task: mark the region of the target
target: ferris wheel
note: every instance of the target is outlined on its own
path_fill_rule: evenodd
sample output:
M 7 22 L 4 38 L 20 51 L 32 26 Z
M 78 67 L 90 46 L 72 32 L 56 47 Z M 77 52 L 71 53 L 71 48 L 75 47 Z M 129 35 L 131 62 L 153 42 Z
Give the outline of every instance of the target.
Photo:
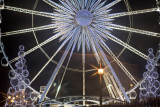
M 32 16 L 32 23 L 31 27 L 19 30 L 3 32 L 1 34 L 1 49 L 5 57 L 1 59 L 6 61 L 6 63 L 1 63 L 5 66 L 9 65 L 13 72 L 14 70 L 13 64 L 20 58 L 18 57 L 10 58 L 5 51 L 5 43 L 10 37 L 17 36 L 21 36 L 25 34 L 32 33 L 33 37 L 31 41 L 27 41 L 28 45 L 32 44 L 32 40 L 36 42 L 36 46 L 29 49 L 23 54 L 20 56 L 28 56 L 32 55 L 35 51 L 40 50 L 41 52 L 47 59 L 43 66 L 39 66 L 39 71 L 36 72 L 34 76 L 31 80 L 27 85 L 35 92 L 41 94 L 31 87 L 31 86 L 35 81 L 45 70 L 50 63 L 52 63 L 56 66 L 51 71 L 50 78 L 40 98 L 40 103 L 43 102 L 47 95 L 61 68 L 63 68 L 64 72 L 61 80 L 60 85 L 61 86 L 64 77 L 67 70 L 74 71 L 83 72 L 83 99 L 85 99 L 85 93 L 86 79 L 85 77 L 86 73 L 96 69 L 86 69 L 86 62 L 87 58 L 86 56 L 88 52 L 93 52 L 95 59 L 94 61 L 98 64 L 102 63 L 104 67 L 104 73 L 103 78 L 110 96 L 112 98 L 119 99 L 123 101 L 126 100 L 130 102 L 129 94 L 136 91 L 135 90 L 142 82 L 136 79 L 125 66 L 119 58 L 125 50 L 128 50 L 135 54 L 142 59 L 147 60 L 148 56 L 132 46 L 130 44 L 132 33 L 146 35 L 146 36 L 159 39 L 160 37 L 160 33 L 134 28 L 133 23 L 133 16 L 136 15 L 155 12 L 159 12 L 160 11 L 159 7 L 152 8 L 132 11 L 130 4 L 128 0 L 114 0 L 108 3 L 107 0 L 60 0 L 56 1 L 52 0 L 35 0 L 34 3 L 33 9 L 26 9 L 12 6 L 8 6 L 5 1 L 1 1 L 1 9 L 17 12 L 24 14 L 28 14 Z M 115 62 L 130 81 L 132 82 L 133 86 L 130 90 L 124 90 L 123 86 L 112 65 Z M 75 69 L 68 66 L 76 49 L 80 53 L 82 57 L 79 63 L 83 63 L 81 69 Z M 45 17 L 46 20 L 50 19 L 52 21 L 46 21 L 49 24 L 35 27 L 35 21 L 40 17 Z M 40 41 L 39 38 L 38 33 L 42 31 L 44 32 L 47 30 L 53 31 L 44 41 Z M 45 10 L 41 11 L 36 11 L 39 2 L 43 2 L 42 4 L 49 7 L 49 8 L 53 8 L 53 12 L 49 12 Z M 113 45 L 108 45 L 107 41 L 112 41 L 113 43 L 122 47 L 117 55 L 115 54 L 110 46 Z M 116 7 L 120 3 L 125 6 L 125 12 L 112 12 L 112 8 Z M 121 20 L 122 17 L 127 17 L 129 26 L 124 26 L 116 23 L 117 19 Z M 128 32 L 125 37 L 125 41 L 120 39 L 118 36 L 114 35 L 114 30 L 121 32 Z M 61 56 L 57 61 L 56 56 L 61 53 L 63 54 Z M 44 49 L 48 47 L 53 47 L 47 51 Z M 107 55 L 109 55 L 112 60 L 108 59 Z M 55 45 L 51 46 L 52 41 Z M 56 97 L 59 92 L 57 89 Z M 52 52 L 51 55 L 47 52 Z M 31 57 L 37 57 L 36 55 Z

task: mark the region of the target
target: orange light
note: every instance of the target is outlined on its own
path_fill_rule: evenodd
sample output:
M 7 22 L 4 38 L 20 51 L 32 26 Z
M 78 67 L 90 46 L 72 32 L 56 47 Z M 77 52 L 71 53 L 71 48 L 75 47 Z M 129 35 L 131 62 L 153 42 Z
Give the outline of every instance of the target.
M 104 69 L 98 69 L 98 73 L 99 75 L 103 75 L 104 73 Z

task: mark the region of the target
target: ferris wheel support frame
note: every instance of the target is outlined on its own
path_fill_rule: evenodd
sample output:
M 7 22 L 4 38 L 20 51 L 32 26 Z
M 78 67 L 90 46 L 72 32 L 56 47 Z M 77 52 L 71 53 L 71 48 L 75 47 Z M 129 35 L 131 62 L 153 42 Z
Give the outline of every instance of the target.
M 75 39 L 77 35 L 76 36 L 77 28 L 76 31 L 74 34 L 74 35 L 70 41 L 64 53 L 59 62 L 52 75 L 47 85 L 45 90 L 42 95 L 39 101 L 39 103 L 43 103 L 42 102 L 46 96 L 53 82 L 54 81 L 57 74 L 65 59 L 74 41 L 74 39 Z
M 103 51 L 101 47 L 97 41 L 97 39 L 93 36 L 92 37 L 94 38 L 92 38 L 95 43 L 96 47 L 98 51 L 99 57 L 100 55 L 102 62 L 103 60 L 104 65 L 109 67 L 114 78 L 117 84 L 121 90 L 124 96 L 128 103 L 129 101 L 130 103 L 130 100 L 127 95 L 123 87 L 116 74 L 115 73 L 115 72 L 109 62 Z M 92 35 L 93 35 L 94 35 L 93 31 L 88 27 L 88 29 Z M 114 83 L 113 79 L 112 82 Z

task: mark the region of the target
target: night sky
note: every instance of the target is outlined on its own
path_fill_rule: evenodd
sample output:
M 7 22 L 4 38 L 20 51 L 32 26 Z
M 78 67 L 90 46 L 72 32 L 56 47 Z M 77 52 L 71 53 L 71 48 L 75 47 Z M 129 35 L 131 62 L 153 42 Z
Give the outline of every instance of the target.
M 8 36 L 6 37 L 2 37 L 2 41 L 4 44 L 5 51 L 9 59 L 10 60 L 17 57 L 18 49 L 19 45 L 24 45 L 26 51 L 37 45 L 34 37 L 33 32 L 29 33 Z M 2 22 L 1 27 L 3 32 L 18 30 L 32 27 L 32 16 L 29 14 L 20 13 L 6 10 L 2 10 Z M 66 74 L 62 84 L 62 88 L 58 97 L 67 96 L 82 95 L 82 73 L 68 70 Z M 142 75 L 145 70 L 146 59 L 145 60 L 126 49 L 119 58 L 126 67 L 135 78 L 138 81 L 142 79 Z M 157 12 L 148 13 L 133 16 L 133 27 L 139 29 L 151 31 L 160 33 L 160 27 L 158 24 L 158 19 L 159 17 Z M 133 33 L 129 44 L 143 53 L 148 54 L 148 48 L 153 48 L 155 53 L 156 53 L 158 46 L 159 41 L 160 43 L 160 38 L 153 37 L 140 34 Z M 27 62 L 28 69 L 30 73 L 29 77 L 30 81 L 48 60 L 44 54 L 38 49 L 25 57 Z M 94 95 L 92 96 L 98 95 L 99 85 L 99 75 L 92 76 L 96 71 L 86 72 L 86 95 Z M 38 91 L 39 91 L 40 86 L 45 86 L 48 82 L 56 66 L 54 63 L 50 63 L 44 70 L 40 76 L 39 76 L 31 86 Z M 148 9 L 156 7 L 156 0 L 129 0 L 132 10 Z M 5 5 L 10 6 L 28 9 L 32 10 L 36 0 L 5 0 Z M 10 87 L 10 81 L 8 77 L 8 73 L 11 68 L 0 67 L 0 73 L 1 71 L 0 80 L 0 92 L 6 93 L 8 88 Z M 116 73 L 126 90 L 130 89 L 129 85 L 132 83 L 114 61 L 112 65 Z M 70 68 L 78 69 L 82 70 L 82 58 L 81 51 L 77 52 L 76 48 L 69 64 Z M 53 54 L 61 44 L 58 39 L 53 41 L 42 47 L 49 56 Z M 61 68 L 55 80 L 56 86 L 52 86 L 48 94 L 49 97 L 54 98 L 57 89 L 58 83 L 59 85 L 61 79 L 64 72 L 64 69 Z M 86 69 L 93 69 L 92 65 L 99 67 L 97 63 L 93 53 L 91 51 L 86 53 Z M 50 30 L 46 30 L 35 32 L 36 35 L 39 42 L 39 44 L 54 34 L 52 29 Z M 45 17 L 39 16 L 34 16 L 34 27 L 42 26 L 43 25 L 51 24 L 51 19 Z M 37 3 L 36 11 L 53 12 L 53 8 L 41 0 L 38 0 L 38 5 Z M 110 40 L 106 41 L 106 43 L 109 46 L 116 56 L 120 53 L 123 47 L 117 44 Z M 126 42 L 129 33 L 127 32 L 117 30 L 113 30 L 112 34 L 121 39 L 122 41 Z M 113 7 L 111 13 L 121 12 L 125 12 L 127 11 L 123 1 Z M 121 17 L 114 20 L 113 23 L 125 26 L 129 26 L 129 17 Z M 54 59 L 55 61 L 59 61 L 66 47 L 66 45 L 58 54 Z M 103 81 L 103 96 L 108 96 L 108 93 L 105 87 L 105 83 Z M 111 61 L 114 60 L 106 53 L 107 58 Z M 114 0 L 108 0 L 106 4 L 111 2 Z M 66 65 L 68 58 L 68 56 L 64 63 Z M 14 63 L 11 64 L 15 69 Z M 54 0 L 54 1 L 58 3 L 58 0 Z M 0 95 L 1 100 L 4 99 Z

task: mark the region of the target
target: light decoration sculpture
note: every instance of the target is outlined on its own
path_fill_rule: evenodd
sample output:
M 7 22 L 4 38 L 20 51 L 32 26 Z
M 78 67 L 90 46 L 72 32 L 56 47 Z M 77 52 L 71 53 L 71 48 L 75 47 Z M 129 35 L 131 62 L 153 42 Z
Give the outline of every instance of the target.
M 160 83 L 157 79 L 159 78 L 159 73 L 158 75 L 157 68 L 155 66 L 156 64 L 154 60 L 155 58 L 153 53 L 153 49 L 151 48 L 147 51 L 149 52 L 148 57 L 148 59 L 146 67 L 147 71 L 143 73 L 143 77 L 145 78 L 140 87 L 140 92 L 139 96 L 140 100 L 144 100 L 148 98 L 153 98 L 160 97 Z
M 25 46 L 21 45 L 19 47 L 20 52 L 19 50 L 18 55 L 19 58 L 17 62 L 15 64 L 16 68 L 15 71 L 13 71 L 9 72 L 9 75 L 11 87 L 9 89 L 7 94 L 7 98 L 5 106 L 6 107 L 35 107 L 34 102 L 35 95 L 33 94 L 31 90 L 31 89 L 26 85 L 30 83 L 30 81 L 27 77 L 29 76 L 29 71 L 27 69 L 26 61 L 24 57 L 26 55 L 22 55 L 24 54 L 24 47 Z

